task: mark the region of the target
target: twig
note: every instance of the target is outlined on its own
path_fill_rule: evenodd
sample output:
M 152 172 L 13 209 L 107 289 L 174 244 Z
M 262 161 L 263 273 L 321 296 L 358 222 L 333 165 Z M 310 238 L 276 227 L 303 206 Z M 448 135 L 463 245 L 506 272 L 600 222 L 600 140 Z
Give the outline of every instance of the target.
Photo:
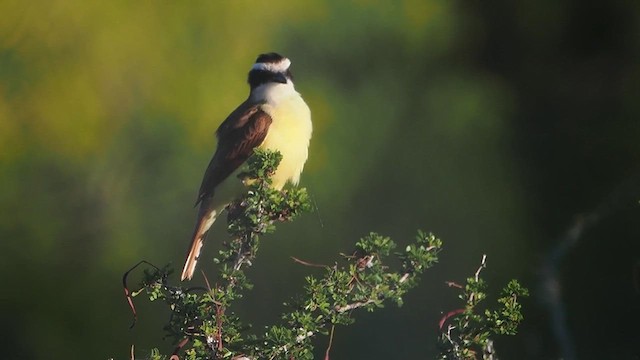
M 459 314 L 464 313 L 465 309 L 458 309 L 451 311 L 444 315 L 439 322 L 439 328 L 441 331 L 443 327 L 447 320 L 452 317 Z
M 216 307 L 216 322 L 217 332 L 216 336 L 217 346 L 217 350 L 220 351 L 223 349 L 222 330 L 222 315 L 224 314 L 225 308 L 221 306 L 221 304 L 217 302 L 213 302 Z
M 216 326 L 217 330 L 216 335 L 217 350 L 219 351 L 223 349 L 222 332 L 222 316 L 224 313 L 224 309 L 221 303 L 215 300 L 215 290 L 217 287 L 214 289 L 211 288 L 208 278 L 203 270 L 200 270 L 203 276 L 208 290 L 212 297 L 212 300 L 216 308 Z
M 410 273 L 406 273 L 400 278 L 399 283 L 403 284 L 401 283 L 403 283 L 408 279 L 411 274 Z
M 481 259 L 481 264 L 477 270 L 476 270 L 474 279 L 477 283 L 479 281 L 479 277 L 482 270 L 486 268 L 486 254 L 483 254 L 482 261 Z M 476 295 L 475 292 L 472 292 L 469 296 L 469 302 L 473 303 Z
M 371 299 L 368 300 L 363 302 L 357 302 L 349 304 L 342 306 L 335 306 L 333 309 L 339 313 L 342 313 L 371 304 L 371 303 L 375 303 L 375 300 Z
M 144 260 L 142 260 L 135 265 L 124 273 L 122 280 L 125 296 L 133 315 L 133 319 L 132 323 L 129 328 L 132 329 L 135 325 L 137 321 L 137 313 L 132 299 L 138 292 L 130 292 L 128 288 L 127 281 L 129 274 L 139 266 L 142 264 L 146 264 L 158 270 L 159 268 L 152 264 Z
M 483 349 L 483 360 L 497 360 L 496 355 L 495 349 L 494 347 L 493 340 L 489 339 L 488 338 L 486 346 Z
M 205 270 L 201 270 L 201 273 L 205 281 L 206 287 L 207 285 L 207 290 L 210 292 L 212 292 L 212 289 L 209 282 L 207 277 L 204 271 Z
M 479 276 L 481 272 L 485 267 L 486 269 L 486 261 L 487 255 L 485 254 L 483 254 L 480 267 L 477 270 L 475 274 L 475 280 L 476 282 L 479 281 Z
M 321 264 L 309 263 L 311 262 L 304 261 L 295 257 L 291 256 L 289 257 L 295 262 L 306 266 L 313 267 L 329 268 L 329 266 Z
M 335 325 L 332 325 L 329 339 L 329 343 L 325 352 L 325 360 L 329 360 L 330 359 L 329 354 L 332 346 L 332 342 L 334 335 Z
M 447 340 L 453 346 L 453 350 L 454 354 L 458 354 L 460 352 L 460 348 L 458 343 L 454 341 L 451 337 L 451 331 L 455 329 L 456 329 L 456 327 L 452 325 L 450 325 L 447 327 L 447 331 L 444 335 Z
M 247 255 L 245 250 L 244 252 L 244 247 L 249 245 L 250 240 L 250 236 L 249 234 L 248 238 L 243 238 L 239 240 L 241 243 L 240 249 L 238 251 L 236 259 L 235 258 L 233 268 L 235 271 L 239 271 L 244 263 L 247 261 Z
M 449 287 L 454 287 L 459 289 L 463 289 L 465 287 L 461 285 L 452 281 L 446 281 L 445 284 Z
M 170 358 L 170 360 L 179 360 L 178 352 L 189 342 L 189 338 L 184 338 L 176 347 Z

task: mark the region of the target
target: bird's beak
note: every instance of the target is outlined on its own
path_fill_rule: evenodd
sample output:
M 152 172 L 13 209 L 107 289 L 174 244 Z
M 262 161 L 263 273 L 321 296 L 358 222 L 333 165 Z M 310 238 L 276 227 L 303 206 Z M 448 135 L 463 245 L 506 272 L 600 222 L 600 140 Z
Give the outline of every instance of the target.
M 274 80 L 279 83 L 287 84 L 287 78 L 284 73 L 278 73 L 276 74 L 275 75 Z

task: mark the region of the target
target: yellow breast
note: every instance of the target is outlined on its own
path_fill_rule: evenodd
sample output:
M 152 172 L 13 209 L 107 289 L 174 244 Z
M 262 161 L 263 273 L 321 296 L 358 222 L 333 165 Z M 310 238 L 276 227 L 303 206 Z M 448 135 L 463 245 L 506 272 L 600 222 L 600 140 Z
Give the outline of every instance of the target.
M 281 189 L 287 181 L 295 185 L 299 182 L 301 172 L 308 157 L 308 149 L 312 131 L 311 117 L 309 108 L 298 93 L 294 91 L 293 95 L 280 99 L 275 103 L 265 103 L 261 109 L 271 116 L 272 120 L 267 135 L 260 148 L 279 151 L 283 158 L 276 172 L 273 176 L 273 186 L 277 189 Z

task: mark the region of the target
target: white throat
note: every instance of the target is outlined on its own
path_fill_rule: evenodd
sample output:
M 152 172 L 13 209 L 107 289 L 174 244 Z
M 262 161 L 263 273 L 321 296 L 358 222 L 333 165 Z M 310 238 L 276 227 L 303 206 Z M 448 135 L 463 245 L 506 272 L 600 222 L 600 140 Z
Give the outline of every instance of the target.
M 293 83 L 289 80 L 286 84 L 270 82 L 260 85 L 251 91 L 250 98 L 253 102 L 264 102 L 273 105 L 294 96 L 301 96 L 295 89 Z

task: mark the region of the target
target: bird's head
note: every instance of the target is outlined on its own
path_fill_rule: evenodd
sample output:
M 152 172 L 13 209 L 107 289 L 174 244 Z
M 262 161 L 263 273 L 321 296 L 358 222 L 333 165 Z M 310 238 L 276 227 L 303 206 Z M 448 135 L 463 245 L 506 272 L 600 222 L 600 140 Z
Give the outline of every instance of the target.
M 289 69 L 292 62 L 287 58 L 273 52 L 272 53 L 261 54 L 257 58 L 248 75 L 248 82 L 252 89 L 264 84 L 271 83 L 277 83 L 286 84 L 294 79 Z

